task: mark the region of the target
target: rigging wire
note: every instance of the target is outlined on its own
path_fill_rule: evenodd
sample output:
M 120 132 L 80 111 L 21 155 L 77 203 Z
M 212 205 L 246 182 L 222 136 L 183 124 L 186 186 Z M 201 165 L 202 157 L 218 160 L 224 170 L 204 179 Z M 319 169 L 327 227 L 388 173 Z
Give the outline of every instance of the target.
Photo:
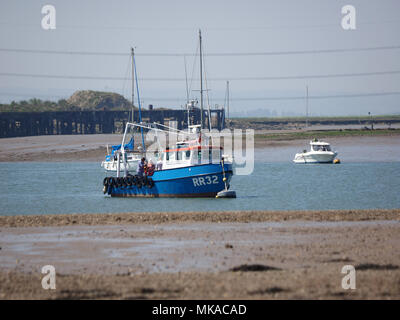
M 184 56 L 184 61 L 185 77 L 186 91 L 186 95 L 187 105 L 189 102 L 189 91 L 188 84 L 187 73 L 187 69 L 186 56 Z
M 122 94 L 124 97 L 125 93 L 125 86 L 127 82 L 128 78 L 128 74 L 131 61 L 131 57 L 129 57 L 127 67 L 125 73 L 123 83 Z
M 205 81 L 206 93 L 208 108 L 209 110 L 210 108 L 210 104 L 209 91 L 210 89 L 208 88 L 207 75 L 205 60 L 203 59 L 204 76 Z
M 135 57 L 133 54 L 133 61 L 134 71 L 134 75 L 131 75 L 135 77 L 136 81 L 135 80 L 136 85 L 137 95 L 139 110 L 139 119 L 140 125 L 142 122 L 141 107 L 141 103 L 139 90 L 137 74 Z M 144 152 L 146 152 L 146 149 L 144 141 L 144 136 L 143 129 L 141 126 L 141 130 L 142 144 Z M 132 106 L 134 105 L 134 101 L 132 101 Z
M 192 87 L 194 76 L 195 69 L 196 65 L 196 61 L 198 60 L 194 59 L 193 62 L 192 72 L 190 84 L 189 89 L 189 93 L 191 93 L 192 89 Z M 195 56 L 197 56 L 199 49 L 199 43 L 197 43 L 196 51 L 195 52 Z

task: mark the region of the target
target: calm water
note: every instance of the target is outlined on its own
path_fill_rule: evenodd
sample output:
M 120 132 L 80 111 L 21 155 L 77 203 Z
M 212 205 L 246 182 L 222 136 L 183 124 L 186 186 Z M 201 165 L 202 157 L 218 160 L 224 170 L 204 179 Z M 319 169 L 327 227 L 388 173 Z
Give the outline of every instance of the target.
M 295 165 L 289 162 L 256 162 L 253 174 L 249 176 L 234 176 L 231 185 L 238 195 L 238 199 L 170 199 L 112 198 L 102 195 L 102 180 L 105 175 L 98 163 L 69 163 L 0 163 L 1 182 L 0 187 L 0 215 L 68 213 L 102 213 L 144 211 L 194 211 L 225 210 L 257 210 L 352 209 L 381 208 L 400 208 L 400 162 L 353 162 L 336 165 Z

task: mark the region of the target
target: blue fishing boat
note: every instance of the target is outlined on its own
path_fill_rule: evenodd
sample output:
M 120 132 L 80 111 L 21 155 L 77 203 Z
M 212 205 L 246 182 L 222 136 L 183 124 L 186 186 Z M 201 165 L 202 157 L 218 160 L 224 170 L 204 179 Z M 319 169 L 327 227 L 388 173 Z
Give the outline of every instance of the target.
M 201 125 L 188 125 L 188 131 L 179 130 L 156 123 L 146 124 L 141 121 L 141 109 L 134 53 L 132 48 L 133 79 L 136 79 L 136 86 L 138 101 L 140 123 L 127 122 L 121 145 L 116 146 L 113 154 L 116 158 L 116 167 L 117 176 L 105 177 L 103 181 L 103 192 L 113 197 L 223 197 L 232 198 L 236 197 L 235 192 L 230 190 L 230 183 L 233 173 L 233 166 L 231 158 L 224 157 L 223 148 L 212 144 L 212 138 L 203 134 L 203 96 L 202 73 L 202 55 L 201 32 L 199 32 L 200 64 Z M 131 172 L 127 163 L 127 153 L 131 150 L 124 148 L 131 146 L 124 143 L 130 129 L 136 130 L 141 129 L 143 154 L 146 152 L 143 133 L 152 130 L 156 133 L 173 134 L 183 138 L 170 148 L 159 149 L 154 155 L 154 160 L 143 157 L 138 164 L 137 173 Z M 211 121 L 208 121 L 209 125 L 211 130 Z
M 223 148 L 201 143 L 201 135 L 198 140 L 182 141 L 177 143 L 176 148 L 163 150 L 159 155 L 159 158 L 154 166 L 154 170 L 148 170 L 140 174 L 131 175 L 126 169 L 124 175 L 117 174 L 117 177 L 105 177 L 103 182 L 104 188 L 104 192 L 113 197 L 216 197 L 220 191 L 229 190 L 231 180 L 233 173 L 232 163 L 223 157 Z M 136 124 L 127 123 L 127 126 L 136 126 Z

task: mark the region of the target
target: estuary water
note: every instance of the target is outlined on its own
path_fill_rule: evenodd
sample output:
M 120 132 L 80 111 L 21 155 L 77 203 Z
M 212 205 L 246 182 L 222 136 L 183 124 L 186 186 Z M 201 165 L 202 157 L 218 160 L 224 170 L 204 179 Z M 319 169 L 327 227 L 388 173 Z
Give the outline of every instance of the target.
M 56 214 L 71 213 L 106 213 L 156 211 L 214 211 L 237 210 L 312 210 L 345 209 L 400 208 L 400 162 L 345 162 L 339 165 L 326 164 L 304 165 L 296 165 L 290 162 L 267 162 L 256 160 L 253 174 L 246 176 L 234 176 L 231 183 L 231 189 L 237 192 L 237 199 L 191 199 L 141 198 L 113 198 L 103 195 L 102 182 L 105 175 L 98 162 L 30 162 L 0 163 L 0 215 Z

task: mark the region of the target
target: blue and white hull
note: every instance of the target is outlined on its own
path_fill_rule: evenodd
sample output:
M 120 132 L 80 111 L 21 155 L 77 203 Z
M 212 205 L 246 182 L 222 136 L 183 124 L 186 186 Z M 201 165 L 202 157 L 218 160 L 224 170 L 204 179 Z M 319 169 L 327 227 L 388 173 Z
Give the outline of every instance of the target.
M 227 187 L 233 174 L 231 163 L 224 163 L 224 171 L 221 164 L 204 164 L 178 168 L 155 171 L 153 176 L 138 182 L 136 181 L 133 182 L 124 178 L 115 178 L 105 185 L 105 192 L 113 197 L 215 197 L 217 193 L 225 189 L 225 184 L 223 180 L 225 175 Z M 131 177 L 131 180 L 138 180 L 134 177 Z

